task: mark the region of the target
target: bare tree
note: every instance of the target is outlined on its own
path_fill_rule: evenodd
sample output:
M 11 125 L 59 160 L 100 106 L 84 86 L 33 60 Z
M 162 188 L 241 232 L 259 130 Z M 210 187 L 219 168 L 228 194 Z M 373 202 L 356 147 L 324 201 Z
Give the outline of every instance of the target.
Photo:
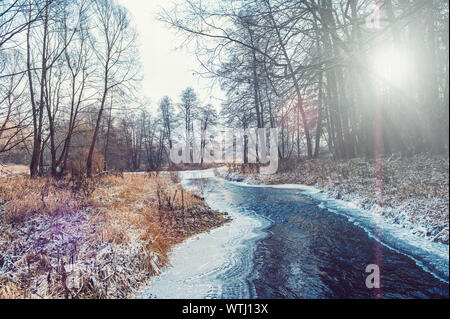
M 95 39 L 92 39 L 92 46 L 95 54 L 101 67 L 101 77 L 103 84 L 101 91 L 100 103 L 94 130 L 92 137 L 86 164 L 86 170 L 88 178 L 92 176 L 92 164 L 93 156 L 107 97 L 110 90 L 118 86 L 124 85 L 136 79 L 136 62 L 134 53 L 135 51 L 135 35 L 130 27 L 126 10 L 115 3 L 115 1 L 95 0 L 94 4 L 98 33 L 94 35 Z

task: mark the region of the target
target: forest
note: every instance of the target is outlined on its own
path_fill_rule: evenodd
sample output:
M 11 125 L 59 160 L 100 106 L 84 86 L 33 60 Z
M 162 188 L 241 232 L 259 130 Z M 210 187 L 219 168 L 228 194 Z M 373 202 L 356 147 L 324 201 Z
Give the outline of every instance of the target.
M 195 45 L 195 53 L 201 65 L 200 75 L 218 84 L 227 97 L 220 105 L 206 105 L 198 99 L 193 88 L 188 88 L 177 97 L 163 97 L 152 104 L 137 93 L 141 79 L 135 31 L 126 9 L 114 1 L 15 0 L 1 2 L 0 47 L 0 102 L 0 154 L 2 161 L 29 165 L 32 178 L 47 171 L 56 176 L 72 170 L 91 176 L 95 170 L 119 169 L 123 170 L 158 169 L 169 164 L 168 152 L 173 144 L 171 130 L 181 124 L 189 129 L 193 120 L 201 120 L 204 128 L 220 124 L 228 127 L 247 128 L 277 127 L 280 135 L 278 152 L 281 161 L 330 155 L 337 160 L 357 157 L 373 158 L 377 155 L 401 154 L 407 156 L 425 152 L 440 154 L 448 151 L 449 68 L 448 1 L 331 1 L 184 1 L 161 11 L 159 19 Z
M 448 3 L 444 1 L 265 1 L 229 1 L 217 2 L 190 1 L 162 14 L 161 19 L 180 32 L 185 33 L 189 41 L 196 41 L 198 57 L 204 69 L 204 74 L 218 80 L 227 97 L 222 112 L 227 124 L 240 127 L 278 127 L 281 133 L 279 154 L 281 159 L 319 156 L 322 148 L 338 159 L 360 157 L 373 158 L 377 152 L 387 155 L 398 153 L 411 155 L 422 152 L 441 153 L 448 149 Z

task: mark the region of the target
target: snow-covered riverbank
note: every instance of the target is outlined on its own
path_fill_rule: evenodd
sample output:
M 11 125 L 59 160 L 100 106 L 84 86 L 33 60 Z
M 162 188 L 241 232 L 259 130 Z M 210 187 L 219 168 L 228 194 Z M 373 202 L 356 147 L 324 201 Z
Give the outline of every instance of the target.
M 223 226 L 195 236 L 176 246 L 169 254 L 170 266 L 163 269 L 160 275 L 151 279 L 146 287 L 138 294 L 136 298 L 191 298 L 195 299 L 228 297 L 233 298 L 250 298 L 254 297 L 253 287 L 246 281 L 252 274 L 252 267 L 254 251 L 256 247 L 256 241 L 265 235 L 261 230 L 270 225 L 268 221 L 242 210 L 238 206 L 232 205 L 222 193 L 203 191 L 204 201 L 211 209 L 227 213 L 232 220 Z M 203 171 L 184 171 L 180 172 L 184 189 L 192 189 L 202 192 L 202 184 L 191 182 L 197 179 L 214 177 L 213 169 Z
M 167 254 L 174 245 L 197 234 L 205 232 L 228 222 L 228 217 L 210 209 L 198 195 L 185 190 L 180 186 L 177 174 L 127 174 L 123 177 L 103 176 L 77 184 L 74 180 L 42 178 L 31 180 L 27 177 L 0 178 L 0 298 L 127 298 L 135 295 L 136 291 L 169 262 Z
M 220 170 L 220 175 L 226 179 L 232 181 L 244 182 L 248 184 L 293 184 L 314 186 L 322 191 L 331 198 L 343 200 L 362 210 L 379 215 L 387 222 L 399 225 L 415 236 L 426 238 L 430 241 L 449 244 L 449 178 L 448 171 L 449 167 L 448 156 L 431 157 L 427 155 L 418 155 L 411 158 L 401 159 L 397 158 L 384 160 L 382 166 L 383 173 L 381 187 L 382 207 L 376 204 L 375 179 L 375 164 L 360 159 L 338 162 L 330 160 L 317 160 L 301 163 L 273 175 L 262 175 L 237 167 L 229 171 Z

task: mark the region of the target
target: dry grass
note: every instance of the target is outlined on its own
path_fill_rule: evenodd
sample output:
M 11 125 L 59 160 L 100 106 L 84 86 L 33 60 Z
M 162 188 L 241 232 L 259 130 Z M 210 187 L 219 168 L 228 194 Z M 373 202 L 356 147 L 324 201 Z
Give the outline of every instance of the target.
M 211 211 L 198 196 L 181 188 L 176 174 L 153 174 L 108 176 L 90 180 L 79 180 L 42 178 L 33 180 L 24 177 L 0 178 L 0 218 L 0 298 L 124 298 L 129 296 L 152 275 L 159 274 L 160 268 L 168 263 L 167 253 L 173 245 L 192 235 L 219 226 L 228 219 L 217 212 Z
M 208 210 L 200 197 L 193 193 L 184 191 L 178 183 L 178 178 L 176 174 L 163 175 L 153 173 L 152 175 L 128 175 L 124 178 L 109 176 L 102 179 L 102 184 L 94 190 L 88 204 L 103 213 L 97 216 L 104 227 L 100 233 L 104 241 L 116 243 L 129 242 L 130 229 L 135 230 L 140 234 L 140 239 L 145 240 L 148 246 L 159 253 L 164 257 L 170 247 L 193 234 L 221 224 L 223 219 L 219 213 Z
M 86 180 L 73 180 L 71 179 L 57 180 L 47 177 L 36 179 L 32 179 L 23 176 L 13 177 L 0 179 L 0 199 L 7 202 L 4 206 L 5 212 L 5 216 L 8 222 L 18 222 L 22 221 L 34 213 L 54 214 L 63 213 L 67 211 L 72 211 L 82 207 L 85 203 L 85 199 L 94 188 L 94 184 Z

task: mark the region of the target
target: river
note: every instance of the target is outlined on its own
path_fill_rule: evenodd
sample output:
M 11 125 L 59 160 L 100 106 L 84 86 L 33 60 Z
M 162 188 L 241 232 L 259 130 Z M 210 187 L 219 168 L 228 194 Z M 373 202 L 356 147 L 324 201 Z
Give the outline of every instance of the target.
M 165 268 L 160 276 L 152 278 L 144 289 L 138 294 L 138 298 L 386 298 L 449 298 L 449 251 L 448 246 L 410 235 L 408 231 L 398 226 L 386 223 L 374 214 L 363 212 L 343 201 L 331 199 L 314 188 L 298 185 L 256 186 L 230 182 L 216 177 L 212 170 L 200 172 L 180 172 L 184 187 L 202 192 L 206 201 L 213 209 L 227 212 L 234 219 L 224 226 L 196 236 L 176 246 L 170 254 L 171 265 Z M 366 287 L 366 266 L 370 264 L 377 264 L 381 272 L 381 289 L 370 289 Z

